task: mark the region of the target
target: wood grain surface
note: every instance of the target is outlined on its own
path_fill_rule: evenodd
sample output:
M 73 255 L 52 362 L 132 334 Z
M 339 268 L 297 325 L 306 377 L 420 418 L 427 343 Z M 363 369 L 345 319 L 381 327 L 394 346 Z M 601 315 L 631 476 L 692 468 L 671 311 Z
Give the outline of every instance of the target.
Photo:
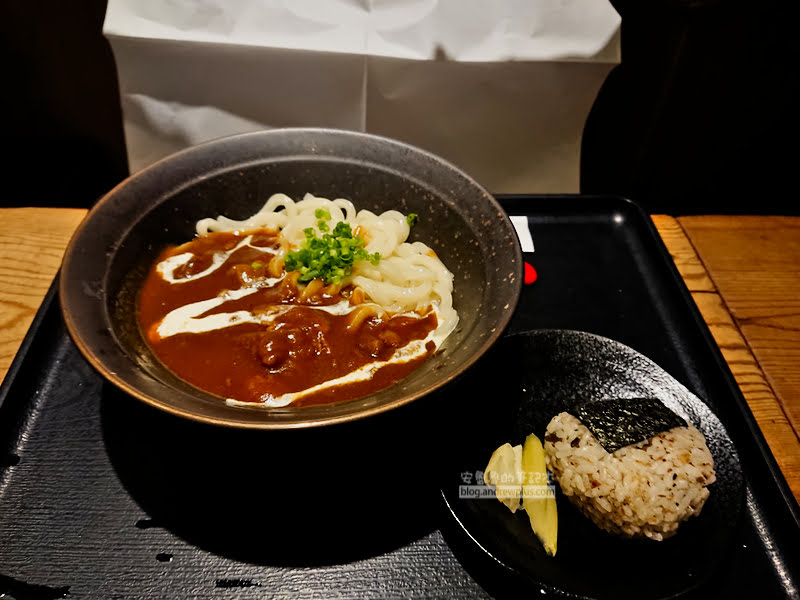
M 0 209 L 0 295 L 0 381 L 4 377 L 33 319 L 59 268 L 65 248 L 73 232 L 86 214 L 86 209 L 40 208 L 25 208 Z
M 717 291 L 713 316 L 704 314 L 705 319 L 720 323 L 717 340 L 751 407 L 796 497 L 800 499 L 800 445 L 797 441 L 800 431 L 800 217 L 756 216 L 693 216 L 680 218 L 679 222 Z
M 761 217 L 687 217 L 679 219 L 655 214 L 653 221 L 729 366 L 796 498 L 800 499 L 800 442 L 791 422 L 800 423 L 800 255 L 800 219 Z M 4 376 L 58 268 L 67 242 L 87 211 L 81 209 L 39 208 L 0 209 L 4 225 L 0 233 L 0 379 Z

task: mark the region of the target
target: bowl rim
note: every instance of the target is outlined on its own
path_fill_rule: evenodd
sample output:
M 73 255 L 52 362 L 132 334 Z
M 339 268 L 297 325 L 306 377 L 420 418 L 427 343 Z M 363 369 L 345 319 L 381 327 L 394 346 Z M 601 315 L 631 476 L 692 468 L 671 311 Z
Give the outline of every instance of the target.
M 402 141 L 371 133 L 345 129 L 322 127 L 284 127 L 223 136 L 188 147 L 163 157 L 124 179 L 103 195 L 90 209 L 69 240 L 62 259 L 58 289 L 62 315 L 69 335 L 82 355 L 102 377 L 124 392 L 149 405 L 173 415 L 208 424 L 245 429 L 273 430 L 318 427 L 359 420 L 401 407 L 439 390 L 473 366 L 504 333 L 517 307 L 521 293 L 522 278 L 520 273 L 516 278 L 507 303 L 507 308 L 498 319 L 496 326 L 485 338 L 478 348 L 450 374 L 429 387 L 402 395 L 396 399 L 363 409 L 337 415 L 279 420 L 243 418 L 237 419 L 202 414 L 179 406 L 144 392 L 121 377 L 101 358 L 86 338 L 71 309 L 71 301 L 75 294 L 75 284 L 68 276 L 76 259 L 76 249 L 94 223 L 98 215 L 113 205 L 122 192 L 142 180 L 193 156 L 201 156 L 216 148 L 232 143 L 275 136 L 297 136 L 301 135 L 340 136 L 357 140 L 371 140 L 403 150 L 436 163 L 468 181 L 491 207 L 503 215 L 505 225 L 512 233 L 514 260 L 521 272 L 523 265 L 522 252 L 516 232 L 508 216 L 497 200 L 467 173 L 449 161 L 431 152 Z M 275 414 L 282 409 L 269 409 L 262 406 L 247 407 L 237 406 L 237 412 L 243 416 L 255 414 L 262 415 Z M 125 230 L 117 241 L 121 243 L 134 225 L 161 202 L 144 204 L 139 216 Z M 199 394 L 219 401 L 219 397 L 189 384 Z M 162 199 L 174 194 L 179 188 L 167 188 L 159 195 Z M 115 350 L 130 359 L 113 334 Z M 100 317 L 104 328 L 108 324 L 104 318 Z M 111 261 L 106 257 L 106 266 Z

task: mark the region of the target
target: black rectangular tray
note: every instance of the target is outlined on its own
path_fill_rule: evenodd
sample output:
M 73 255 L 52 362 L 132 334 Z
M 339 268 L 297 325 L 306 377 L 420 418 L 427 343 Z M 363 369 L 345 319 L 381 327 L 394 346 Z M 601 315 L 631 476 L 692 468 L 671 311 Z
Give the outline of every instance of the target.
M 188 422 L 154 410 L 114 389 L 89 366 L 66 333 L 53 286 L 0 389 L 0 592 L 18 600 L 56 598 L 477 598 L 515 594 L 498 581 L 482 586 L 489 571 L 460 551 L 438 493 L 415 465 L 376 462 L 370 458 L 398 445 L 416 449 L 433 443 L 447 416 L 419 416 L 438 402 L 449 408 L 448 398 L 423 399 L 417 408 L 318 434 L 231 431 Z M 712 408 L 723 422 L 738 451 L 747 485 L 745 514 L 729 564 L 703 597 L 797 598 L 800 567 L 788 557 L 800 555 L 800 512 L 731 374 L 648 216 L 634 204 L 616 197 L 553 196 L 501 196 L 500 200 L 510 215 L 527 215 L 536 250 L 524 257 L 538 271 L 538 280 L 525 288 L 508 333 L 541 328 L 577 329 L 616 339 L 651 358 Z M 307 477 L 287 478 L 282 454 L 293 453 L 298 439 L 311 443 L 298 464 L 308 464 Z M 373 474 L 388 465 L 381 478 L 388 487 L 358 489 L 351 473 L 361 463 Z M 345 458 L 337 478 L 326 477 L 334 462 Z M 352 504 L 369 518 L 353 521 Z M 354 482 L 337 488 L 335 479 Z M 335 454 L 343 446 L 350 454 Z

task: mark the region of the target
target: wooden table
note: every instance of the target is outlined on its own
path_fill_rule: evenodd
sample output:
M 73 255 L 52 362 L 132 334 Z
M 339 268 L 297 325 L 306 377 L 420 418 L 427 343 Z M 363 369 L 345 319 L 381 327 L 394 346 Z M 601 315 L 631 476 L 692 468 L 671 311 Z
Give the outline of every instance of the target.
M 712 216 L 673 217 L 654 215 L 653 220 L 661 236 L 737 382 L 796 499 L 800 500 L 800 342 L 800 217 Z
M 655 214 L 653 221 L 722 352 L 796 498 L 800 499 L 800 304 L 800 218 L 699 216 L 677 218 Z M 0 230 L 0 378 L 4 377 L 59 266 L 62 254 L 71 234 L 86 213 L 84 209 L 13 208 L 0 210 L 3 226 Z

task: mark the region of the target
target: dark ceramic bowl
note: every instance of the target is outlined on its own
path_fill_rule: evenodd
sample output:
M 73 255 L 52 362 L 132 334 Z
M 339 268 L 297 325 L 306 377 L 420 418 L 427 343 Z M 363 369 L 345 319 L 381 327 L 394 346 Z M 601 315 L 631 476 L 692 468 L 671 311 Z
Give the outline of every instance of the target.
M 104 377 L 132 396 L 168 412 L 201 421 L 237 427 L 272 429 L 313 426 L 353 420 L 404 405 L 443 387 L 471 366 L 500 337 L 515 309 L 521 290 L 522 257 L 515 230 L 496 200 L 466 174 L 436 156 L 396 141 L 361 133 L 321 129 L 281 129 L 224 138 L 179 152 L 130 177 L 101 199 L 78 228 L 67 249 L 61 270 L 60 297 L 67 328 L 81 352 Z M 222 215 L 238 219 L 253 215 L 270 195 L 279 191 L 299 199 L 307 192 L 330 198 L 347 197 L 359 208 L 377 212 L 393 209 L 420 215 L 410 238 L 426 241 L 454 274 L 454 304 L 460 316 L 459 324 L 438 353 L 405 379 L 384 390 L 362 398 L 321 406 L 276 408 L 228 406 L 222 399 L 193 387 L 172 374 L 151 354 L 136 324 L 137 293 L 147 269 L 164 246 L 191 240 L 197 219 Z

